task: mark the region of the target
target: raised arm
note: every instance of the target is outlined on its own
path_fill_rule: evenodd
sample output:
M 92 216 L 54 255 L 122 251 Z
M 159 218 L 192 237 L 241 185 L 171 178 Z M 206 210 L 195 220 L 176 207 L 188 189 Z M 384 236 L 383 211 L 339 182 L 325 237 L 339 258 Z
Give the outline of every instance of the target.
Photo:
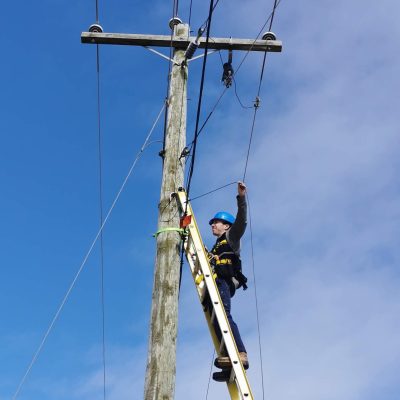
M 235 252 L 239 253 L 240 249 L 240 239 L 243 235 L 246 229 L 247 223 L 247 212 L 246 191 L 246 187 L 244 183 L 238 181 L 238 187 L 237 204 L 238 208 L 235 222 L 234 223 L 227 233 L 227 238 L 228 242 L 231 247 Z

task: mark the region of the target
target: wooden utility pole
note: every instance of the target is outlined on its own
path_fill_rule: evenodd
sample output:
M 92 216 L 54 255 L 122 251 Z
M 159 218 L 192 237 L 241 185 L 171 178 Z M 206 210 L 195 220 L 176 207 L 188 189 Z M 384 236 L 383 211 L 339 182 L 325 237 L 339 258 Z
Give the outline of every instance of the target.
M 151 312 L 151 322 L 144 397 L 146 400 L 165 399 L 173 399 L 174 395 L 176 364 L 176 345 L 178 322 L 178 304 L 180 265 L 180 248 L 181 238 L 179 232 L 166 230 L 170 229 L 179 228 L 179 215 L 177 202 L 170 196 L 184 185 L 184 177 L 185 157 L 180 157 L 186 144 L 187 71 L 187 66 L 185 62 L 185 50 L 175 48 L 171 75 L 168 99 L 168 111 L 164 153 L 164 162 L 158 221 L 157 250 Z M 187 25 L 180 24 L 175 27 L 174 37 L 187 38 L 189 34 Z
M 186 93 L 188 68 L 185 59 L 185 51 L 190 43 L 197 39 L 189 36 L 189 27 L 176 18 L 169 25 L 174 31 L 172 36 L 104 33 L 99 25 L 93 24 L 89 32 L 82 32 L 81 43 L 170 47 L 174 47 L 174 56 L 170 84 L 170 89 L 167 102 L 168 110 L 161 192 L 159 208 L 156 261 L 152 301 L 150 335 L 144 396 L 145 400 L 170 400 L 174 399 L 176 359 L 176 347 L 178 316 L 178 301 L 180 254 L 179 216 L 176 202 L 169 196 L 184 185 L 184 176 L 185 158 L 180 156 L 186 144 L 186 110 L 187 104 Z M 253 40 L 225 38 L 212 38 L 208 44 L 208 49 L 281 52 L 282 44 L 270 35 L 261 40 Z M 205 39 L 201 38 L 197 42 L 200 48 L 205 48 Z

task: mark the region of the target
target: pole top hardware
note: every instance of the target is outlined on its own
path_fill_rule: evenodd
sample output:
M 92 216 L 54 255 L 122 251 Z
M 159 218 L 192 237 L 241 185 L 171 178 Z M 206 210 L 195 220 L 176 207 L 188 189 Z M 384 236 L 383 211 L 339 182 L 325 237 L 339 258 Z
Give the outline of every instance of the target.
M 177 25 L 182 24 L 182 20 L 178 17 L 176 16 L 172 18 L 169 21 L 169 26 L 171 30 Z
M 100 24 L 94 23 L 95 24 L 90 25 L 89 30 L 89 32 L 94 33 L 103 33 L 103 29 L 101 25 Z
M 265 32 L 262 37 L 263 40 L 271 40 L 275 41 L 276 40 L 276 36 L 273 32 L 267 31 L 269 32 Z

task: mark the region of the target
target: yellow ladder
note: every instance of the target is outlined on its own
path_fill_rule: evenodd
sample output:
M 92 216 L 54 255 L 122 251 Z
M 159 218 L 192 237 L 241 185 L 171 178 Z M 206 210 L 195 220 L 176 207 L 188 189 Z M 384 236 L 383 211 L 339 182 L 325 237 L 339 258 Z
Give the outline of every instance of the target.
M 232 368 L 229 381 L 227 383 L 230 396 L 232 400 L 254 399 L 245 371 L 239 357 L 239 353 L 222 303 L 216 283 L 214 274 L 209 262 L 206 249 L 203 242 L 189 200 L 188 202 L 185 190 L 181 190 L 175 193 L 180 211 L 181 215 L 181 228 L 185 230 L 184 243 L 184 249 L 192 274 L 201 304 L 203 304 L 203 309 L 217 354 L 219 357 L 223 351 L 228 354 L 232 362 Z M 218 325 L 222 334 L 221 341 L 217 338 L 214 326 L 214 322 Z

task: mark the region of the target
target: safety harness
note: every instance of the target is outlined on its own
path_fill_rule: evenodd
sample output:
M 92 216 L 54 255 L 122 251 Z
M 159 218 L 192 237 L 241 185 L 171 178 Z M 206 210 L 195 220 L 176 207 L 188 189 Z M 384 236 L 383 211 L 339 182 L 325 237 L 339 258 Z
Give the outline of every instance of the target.
M 236 289 L 243 287 L 243 291 L 247 289 L 247 279 L 242 272 L 242 265 L 240 257 L 231 248 L 226 238 L 226 232 L 220 237 L 218 238 L 214 246 L 209 254 L 211 264 L 218 278 L 223 279 L 228 283 L 232 297 L 234 294 Z

